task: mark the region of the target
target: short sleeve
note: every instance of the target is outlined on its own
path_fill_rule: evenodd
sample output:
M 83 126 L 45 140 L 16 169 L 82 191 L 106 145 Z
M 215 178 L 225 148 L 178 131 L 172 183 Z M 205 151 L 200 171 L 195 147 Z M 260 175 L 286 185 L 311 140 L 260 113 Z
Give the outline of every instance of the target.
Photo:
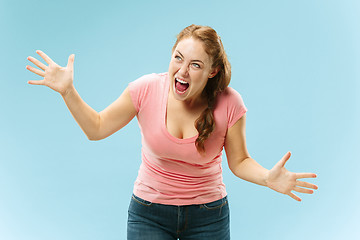
M 228 87 L 226 91 L 227 91 L 227 114 L 228 124 L 228 128 L 232 127 L 242 116 L 246 113 L 247 109 L 240 94 L 237 91 L 230 87 Z
M 141 109 L 141 105 L 142 107 L 145 98 L 147 94 L 149 86 L 149 83 L 153 77 L 151 76 L 154 74 L 147 74 L 149 75 L 145 75 L 128 84 L 128 90 L 129 90 L 132 101 L 137 112 L 139 112 Z

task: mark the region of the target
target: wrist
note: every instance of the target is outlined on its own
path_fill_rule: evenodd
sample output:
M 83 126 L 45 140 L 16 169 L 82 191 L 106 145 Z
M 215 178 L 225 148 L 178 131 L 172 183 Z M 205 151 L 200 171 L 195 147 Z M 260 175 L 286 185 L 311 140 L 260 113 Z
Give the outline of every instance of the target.
M 267 170 L 266 171 L 263 179 L 264 185 L 264 186 L 268 187 L 269 172 L 271 171 Z
M 67 97 L 69 95 L 73 92 L 74 92 L 75 88 L 74 89 L 74 85 L 69 86 L 67 89 L 64 89 L 66 90 L 60 93 L 63 98 Z

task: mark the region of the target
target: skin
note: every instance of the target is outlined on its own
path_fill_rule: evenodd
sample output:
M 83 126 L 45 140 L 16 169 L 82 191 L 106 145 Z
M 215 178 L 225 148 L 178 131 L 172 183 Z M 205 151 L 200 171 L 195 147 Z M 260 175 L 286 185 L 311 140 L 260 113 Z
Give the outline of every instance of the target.
M 174 136 L 181 139 L 194 137 L 198 132 L 193 124 L 207 106 L 207 100 L 202 98 L 201 94 L 208 81 L 211 81 L 211 78 L 215 76 L 218 71 L 218 68 L 211 68 L 212 64 L 212 60 L 205 51 L 201 42 L 192 38 L 185 38 L 178 43 L 172 54 L 169 66 L 169 75 L 170 87 L 167 107 L 166 124 L 169 133 Z M 175 89 L 175 78 L 178 78 L 189 83 L 189 86 L 187 90 L 184 94 L 178 94 Z
M 197 133 L 194 124 L 195 119 L 199 116 L 206 104 L 205 100 L 201 98 L 201 93 L 207 83 L 218 72 L 218 68 L 212 68 L 212 62 L 199 41 L 191 38 L 186 38 L 179 42 L 173 53 L 169 66 L 169 78 L 171 82 L 168 102 L 167 121 L 167 127 L 170 133 L 181 138 L 191 137 Z M 25 66 L 28 70 L 42 77 L 42 80 L 27 81 L 33 85 L 44 85 L 60 93 L 74 118 L 90 140 L 97 140 L 104 139 L 122 128 L 134 118 L 137 113 L 133 105 L 128 89 L 126 88 L 119 98 L 102 111 L 98 113 L 83 101 L 73 85 L 74 55 L 70 55 L 66 67 L 59 66 L 43 52 L 39 50 L 37 52 L 45 61 L 48 65 L 44 64 L 32 57 L 26 58 L 42 70 L 29 66 Z M 316 185 L 298 180 L 302 178 L 316 178 L 316 173 L 293 173 L 284 168 L 291 155 L 288 151 L 272 169 L 267 170 L 250 157 L 246 145 L 246 114 L 232 126 L 228 129 L 225 141 L 225 149 L 229 167 L 234 174 L 244 180 L 268 187 L 278 192 L 288 195 L 298 201 L 302 200 L 292 191 L 303 193 L 312 194 L 314 189 L 319 189 Z M 179 77 L 190 84 L 189 88 L 185 94 L 180 95 L 173 91 L 175 77 Z M 175 120 L 182 116 L 181 120 Z
M 205 51 L 202 43 L 198 40 L 191 38 L 185 38 L 178 43 L 172 54 L 172 57 L 169 65 L 170 93 L 174 99 L 182 102 L 190 107 L 194 107 L 206 104 L 206 99 L 201 98 L 201 94 L 207 83 L 208 79 L 214 77 L 219 70 L 211 67 L 212 63 L 212 60 Z M 179 78 L 189 83 L 190 85 L 185 94 L 180 95 L 175 90 L 175 78 Z

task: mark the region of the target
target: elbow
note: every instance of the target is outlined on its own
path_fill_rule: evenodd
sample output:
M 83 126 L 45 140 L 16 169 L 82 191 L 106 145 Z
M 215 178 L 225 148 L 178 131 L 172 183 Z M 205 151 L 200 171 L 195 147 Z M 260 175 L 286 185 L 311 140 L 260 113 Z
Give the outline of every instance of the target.
M 101 139 L 94 138 L 96 137 L 88 136 L 87 135 L 88 140 L 93 141 L 97 141 Z
M 89 138 L 88 136 L 88 140 L 93 141 L 97 141 L 101 139 L 93 138 Z
M 233 174 L 237 176 L 239 172 L 239 168 L 240 164 L 235 165 L 229 166 L 229 168 Z
M 247 158 L 238 158 L 231 161 L 229 161 L 229 168 L 233 174 L 239 177 L 240 175 L 241 169 L 240 171 L 241 165 L 245 160 L 249 158 L 250 157 L 245 157 Z
M 86 130 L 88 131 L 83 130 L 88 139 L 88 140 L 93 141 L 98 141 L 104 138 L 102 136 L 101 138 L 100 126 L 99 127 L 100 123 L 100 120 L 98 120 L 96 126 L 97 127 L 93 127 L 89 129 Z
M 234 175 L 236 176 L 240 175 L 237 173 L 239 172 L 238 169 L 238 165 L 232 164 L 228 166 L 230 167 L 229 168 Z
M 100 138 L 99 136 L 94 135 L 90 135 L 86 134 L 86 135 L 88 139 L 88 140 L 93 141 L 98 141 L 104 138 Z
M 97 141 L 101 140 L 105 138 L 100 130 L 101 117 L 99 113 L 98 116 L 96 123 L 96 127 L 92 128 L 87 134 L 85 131 L 86 137 L 87 135 L 88 140 L 93 141 Z

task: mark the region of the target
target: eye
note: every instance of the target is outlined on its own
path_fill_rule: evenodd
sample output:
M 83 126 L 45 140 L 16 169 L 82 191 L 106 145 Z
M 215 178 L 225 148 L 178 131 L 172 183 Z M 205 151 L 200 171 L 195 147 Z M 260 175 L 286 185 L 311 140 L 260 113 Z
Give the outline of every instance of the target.
M 176 55 L 175 58 L 176 60 L 181 61 L 182 59 L 180 56 Z
M 200 68 L 200 65 L 196 63 L 193 63 L 192 66 L 194 66 L 196 68 Z

